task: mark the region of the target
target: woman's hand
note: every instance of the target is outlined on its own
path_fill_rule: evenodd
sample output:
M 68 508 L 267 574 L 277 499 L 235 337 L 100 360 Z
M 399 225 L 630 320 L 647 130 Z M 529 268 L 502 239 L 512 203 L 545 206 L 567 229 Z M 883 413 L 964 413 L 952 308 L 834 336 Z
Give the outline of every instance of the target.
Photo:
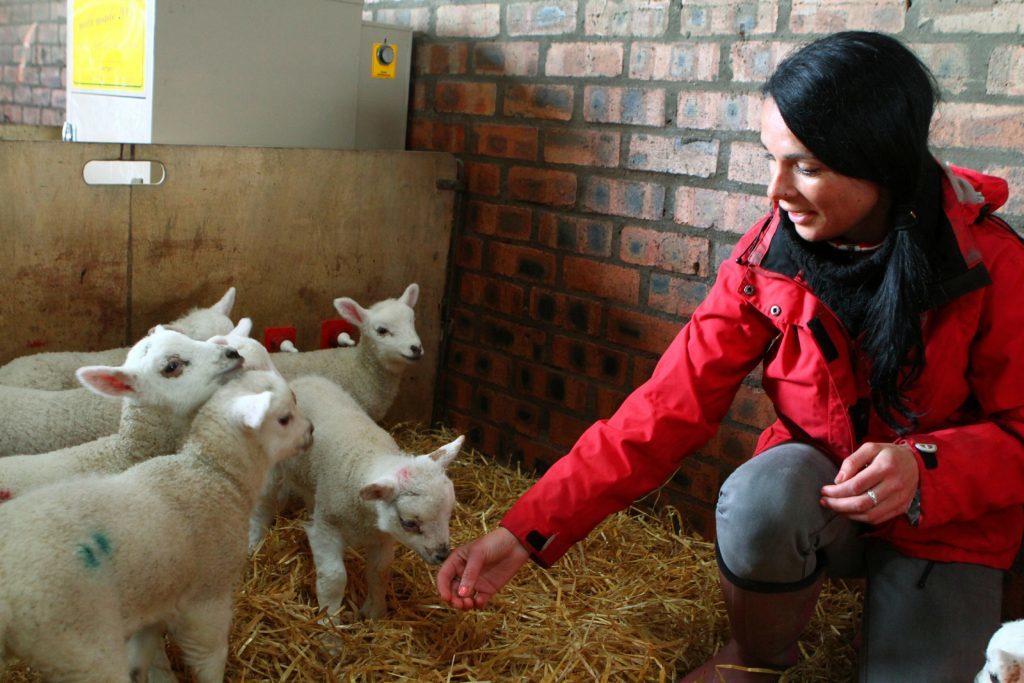
M 920 476 L 916 457 L 910 447 L 902 445 L 869 442 L 864 444 L 844 460 L 834 484 L 824 486 L 821 491 L 821 505 L 847 517 L 852 520 L 872 524 L 881 524 L 906 512 L 917 491 Z
M 529 552 L 509 530 L 499 527 L 487 534 L 454 550 L 439 570 L 436 583 L 439 596 L 453 607 L 465 610 L 484 607 L 494 594 L 498 592 L 529 558 Z

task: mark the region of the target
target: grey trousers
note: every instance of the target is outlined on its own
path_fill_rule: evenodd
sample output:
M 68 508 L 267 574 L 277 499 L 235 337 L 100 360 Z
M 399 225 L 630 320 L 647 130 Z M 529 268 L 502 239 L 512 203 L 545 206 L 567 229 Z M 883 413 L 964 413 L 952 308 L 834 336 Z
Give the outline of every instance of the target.
M 866 578 L 867 582 L 858 669 L 861 683 L 962 683 L 972 681 L 983 665 L 986 644 L 1001 622 L 1002 571 L 965 563 L 937 563 L 903 556 L 881 541 L 863 538 L 864 527 L 820 506 L 820 487 L 833 481 L 839 469 L 817 448 L 792 442 L 769 450 L 738 467 L 722 486 L 717 507 L 717 550 L 723 575 L 743 589 L 764 592 L 783 592 L 811 584 L 821 575 L 839 578 Z

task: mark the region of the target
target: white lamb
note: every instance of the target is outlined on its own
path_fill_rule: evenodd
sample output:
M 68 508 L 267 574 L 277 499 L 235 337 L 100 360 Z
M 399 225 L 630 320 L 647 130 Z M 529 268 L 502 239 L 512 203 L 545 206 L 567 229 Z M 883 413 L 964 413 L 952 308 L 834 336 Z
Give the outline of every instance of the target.
M 301 498 L 312 517 L 306 528 L 317 572 L 316 592 L 319 605 L 331 617 L 340 611 L 348 579 L 343 558 L 346 547 L 362 548 L 366 555 L 367 595 L 359 614 L 373 619 L 385 614 L 388 570 L 394 555 L 395 540 L 409 547 L 429 564 L 440 564 L 449 554 L 449 523 L 454 503 L 454 487 L 444 470 L 462 448 L 463 436 L 427 455 L 414 455 L 402 451 L 388 432 L 375 423 L 344 389 L 324 377 L 308 376 L 291 381 L 301 411 L 312 420 L 317 435 L 311 450 L 274 468 L 255 511 L 250 529 L 250 552 L 256 548 L 276 510 L 277 502 L 292 495 Z
M 40 488 L 0 507 L 0 562 L 0 671 L 4 655 L 17 657 L 39 671 L 46 680 L 105 683 L 129 683 L 133 678 L 126 639 L 151 625 L 165 623 L 199 683 L 222 682 L 228 648 L 233 592 L 246 564 L 245 530 L 250 511 L 270 465 L 309 446 L 313 428 L 298 410 L 285 381 L 274 372 L 246 372 L 220 389 L 197 414 L 187 441 L 179 453 L 147 460 L 119 474 L 81 477 Z M 133 674 L 145 681 L 145 662 Z
M 80 367 L 88 365 L 118 365 L 125 361 L 129 347 L 125 347 L 93 352 L 42 352 L 19 357 L 0 367 L 0 385 L 56 390 L 75 388 L 79 386 L 74 372 Z M 216 335 L 226 335 L 234 326 L 229 317 L 236 298 L 236 288 L 230 287 L 220 300 L 208 308 L 195 308 L 173 322 L 164 325 L 198 340 L 205 340 Z
M 1004 623 L 992 637 L 987 647 L 985 666 L 975 679 L 976 683 L 1024 683 L 1024 620 L 1019 620 Z
M 274 360 L 278 369 L 286 379 L 292 379 L 305 375 L 320 375 L 333 380 L 349 391 L 375 421 L 383 419 L 398 393 L 402 376 L 409 365 L 421 359 L 423 355 L 423 347 L 415 328 L 415 313 L 413 309 L 419 297 L 419 284 L 411 283 L 399 298 L 383 300 L 366 309 L 350 298 L 340 297 L 333 302 L 336 310 L 359 330 L 359 343 L 351 348 L 322 349 L 302 352 L 276 354 Z
M 116 473 L 146 459 L 175 452 L 181 445 L 196 412 L 213 393 L 241 369 L 272 369 L 269 355 L 257 341 L 247 338 L 252 322 L 244 317 L 229 335 L 213 337 L 207 342 L 196 341 L 176 331 L 158 326 L 153 332 L 131 348 L 122 366 L 88 366 L 78 370 L 79 380 L 93 392 L 121 402 L 121 420 L 117 433 L 92 441 L 43 454 L 16 455 L 0 458 L 0 502 L 52 482 L 87 473 Z

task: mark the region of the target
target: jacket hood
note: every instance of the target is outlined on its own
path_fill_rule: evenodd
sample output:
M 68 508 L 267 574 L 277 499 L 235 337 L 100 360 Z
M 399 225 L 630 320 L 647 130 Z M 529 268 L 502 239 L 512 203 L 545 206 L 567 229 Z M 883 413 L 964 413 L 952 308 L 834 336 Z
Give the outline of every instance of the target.
M 979 172 L 974 170 L 943 163 L 944 170 L 961 204 L 964 218 L 970 223 L 997 210 L 1005 204 L 1009 196 L 1008 184 L 1004 179 Z

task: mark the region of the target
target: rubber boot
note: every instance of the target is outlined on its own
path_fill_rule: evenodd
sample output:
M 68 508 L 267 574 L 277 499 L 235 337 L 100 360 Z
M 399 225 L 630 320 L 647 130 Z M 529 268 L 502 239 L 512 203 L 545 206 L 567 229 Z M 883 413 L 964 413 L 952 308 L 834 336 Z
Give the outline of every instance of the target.
M 732 636 L 729 642 L 713 657 L 681 679 L 680 683 L 778 682 L 785 670 L 796 663 L 798 655 L 798 639 L 813 613 L 823 582 L 820 578 L 811 585 L 791 592 L 773 593 L 756 592 L 742 589 L 728 581 L 720 571 L 719 576 Z

